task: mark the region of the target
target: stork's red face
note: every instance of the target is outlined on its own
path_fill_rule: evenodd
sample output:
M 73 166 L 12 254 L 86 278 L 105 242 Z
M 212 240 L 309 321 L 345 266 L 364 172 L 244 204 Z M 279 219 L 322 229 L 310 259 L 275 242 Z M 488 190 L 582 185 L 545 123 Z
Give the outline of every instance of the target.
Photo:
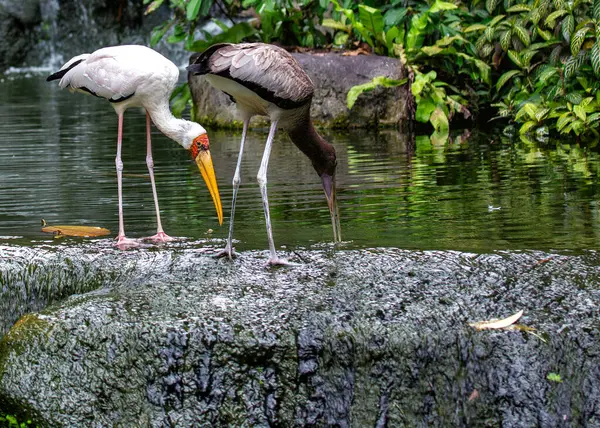
M 215 205 L 218 217 L 219 223 L 221 225 L 223 221 L 223 214 L 221 202 L 215 175 L 212 159 L 209 149 L 209 140 L 207 134 L 201 134 L 193 140 L 193 142 L 189 150 L 192 156 L 199 168 L 202 176 L 205 181 Z

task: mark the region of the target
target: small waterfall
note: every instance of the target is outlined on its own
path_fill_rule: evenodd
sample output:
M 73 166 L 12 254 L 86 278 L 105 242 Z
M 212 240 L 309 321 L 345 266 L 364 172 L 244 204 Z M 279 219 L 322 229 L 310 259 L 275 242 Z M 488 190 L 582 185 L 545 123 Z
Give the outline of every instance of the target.
M 45 30 L 47 38 L 40 40 L 40 50 L 46 54 L 42 57 L 46 60 L 38 66 L 50 68 L 51 69 L 58 69 L 64 62 L 64 57 L 61 53 L 57 52 L 56 46 L 58 41 L 58 28 L 57 19 L 60 6 L 58 0 L 48 0 L 40 2 L 40 9 L 42 21 L 42 25 Z
M 30 45 L 25 49 L 28 53 L 24 61 L 20 57 L 13 60 L 7 57 L 8 72 L 56 70 L 70 58 L 81 53 L 93 51 L 102 47 L 124 44 L 140 44 L 149 46 L 153 28 L 166 21 L 171 15 L 172 11 L 165 5 L 150 15 L 144 15 L 144 6 L 141 0 L 121 0 L 117 2 L 108 2 L 101 0 L 39 0 L 39 14 L 36 22 L 29 22 L 19 38 L 30 40 Z M 187 65 L 190 52 L 185 51 L 182 44 L 171 45 L 166 42 L 167 34 L 155 49 L 165 55 L 180 67 Z

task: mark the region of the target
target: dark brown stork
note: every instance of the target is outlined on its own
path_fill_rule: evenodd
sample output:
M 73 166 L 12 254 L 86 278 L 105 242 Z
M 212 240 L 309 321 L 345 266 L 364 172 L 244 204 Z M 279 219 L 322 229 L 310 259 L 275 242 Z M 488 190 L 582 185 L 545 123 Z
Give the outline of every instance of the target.
M 252 116 L 259 115 L 269 117 L 271 124 L 260 168 L 257 177 L 262 196 L 270 251 L 269 264 L 286 264 L 285 260 L 278 258 L 275 249 L 272 233 L 267 192 L 267 169 L 274 136 L 278 127 L 285 130 L 294 144 L 310 159 L 315 170 L 320 177 L 328 203 L 332 224 L 334 241 L 341 241 L 339 216 L 336 199 L 335 175 L 336 171 L 336 155 L 334 147 L 317 133 L 310 118 L 310 110 L 314 89 L 312 81 L 293 56 L 283 49 L 273 45 L 259 43 L 227 44 L 214 44 L 195 59 L 187 69 L 195 75 L 205 75 L 208 82 L 214 87 L 226 93 L 236 102 L 237 108 L 243 120 L 243 130 L 236 170 L 233 179 L 233 194 L 229 233 L 226 246 L 221 254 L 231 258 L 234 254 L 232 244 L 233 226 L 236 200 L 240 182 L 240 168 L 249 122 Z

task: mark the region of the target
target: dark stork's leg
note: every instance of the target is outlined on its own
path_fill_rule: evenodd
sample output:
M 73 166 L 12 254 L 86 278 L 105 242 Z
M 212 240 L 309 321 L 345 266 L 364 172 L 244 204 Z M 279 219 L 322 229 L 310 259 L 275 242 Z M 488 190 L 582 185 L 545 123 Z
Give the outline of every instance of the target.
M 152 154 L 151 141 L 151 119 L 149 113 L 146 111 L 147 137 L 147 151 L 146 162 L 150 177 L 154 201 L 157 220 L 157 233 L 149 238 L 155 242 L 166 242 L 174 240 L 163 231 L 161 220 L 154 175 L 154 166 Z
M 123 113 L 118 113 L 118 129 L 117 152 L 115 161 L 117 174 L 118 186 L 118 203 L 119 225 L 119 232 L 117 238 L 117 245 L 120 249 L 124 249 L 139 245 L 136 241 L 126 238 L 124 230 L 122 187 L 122 178 L 123 164 L 121 155 L 123 128 Z
M 234 227 L 234 221 L 236 201 L 241 179 L 241 166 L 245 142 L 250 119 L 249 117 L 244 119 L 242 136 L 236 168 L 232 183 L 233 187 L 232 204 L 228 237 L 226 247 L 221 252 L 217 254 L 217 257 L 227 256 L 231 260 L 235 255 L 232 244 L 232 240 Z
M 257 177 L 261 192 L 265 216 L 268 239 L 269 240 L 270 256 L 268 262 L 269 265 L 289 265 L 290 263 L 283 259 L 278 258 L 275 249 L 272 231 L 268 198 L 267 193 L 267 172 L 269 159 L 275 133 L 276 133 L 278 120 L 274 120 L 271 124 L 261 164 Z

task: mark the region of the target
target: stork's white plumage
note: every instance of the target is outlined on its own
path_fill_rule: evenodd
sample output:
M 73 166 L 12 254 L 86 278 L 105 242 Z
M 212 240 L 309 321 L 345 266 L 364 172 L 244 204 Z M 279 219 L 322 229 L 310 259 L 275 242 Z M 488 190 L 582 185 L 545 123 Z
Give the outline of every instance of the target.
M 154 166 L 151 151 L 150 125 L 151 121 L 168 137 L 172 139 L 191 152 L 209 189 L 217 210 L 219 223 L 222 223 L 222 208 L 212 162 L 206 130 L 198 123 L 175 118 L 170 111 L 169 100 L 178 80 L 179 70 L 177 66 L 157 52 L 147 47 L 135 45 L 127 45 L 102 48 L 90 54 L 82 54 L 71 59 L 57 72 L 48 77 L 48 81 L 60 79 L 59 86 L 70 90 L 89 94 L 108 100 L 114 108 L 118 116 L 118 131 L 116 165 L 118 184 L 119 216 L 119 230 L 117 241 L 120 247 L 135 245 L 134 241 L 127 239 L 124 231 L 122 201 L 122 174 L 123 166 L 121 158 L 123 115 L 128 107 L 141 107 L 145 109 L 147 118 L 147 152 L 146 161 L 150 175 L 157 218 L 157 234 L 151 237 L 155 242 L 167 241 L 171 239 L 163 230 L 161 222 L 153 170 Z

